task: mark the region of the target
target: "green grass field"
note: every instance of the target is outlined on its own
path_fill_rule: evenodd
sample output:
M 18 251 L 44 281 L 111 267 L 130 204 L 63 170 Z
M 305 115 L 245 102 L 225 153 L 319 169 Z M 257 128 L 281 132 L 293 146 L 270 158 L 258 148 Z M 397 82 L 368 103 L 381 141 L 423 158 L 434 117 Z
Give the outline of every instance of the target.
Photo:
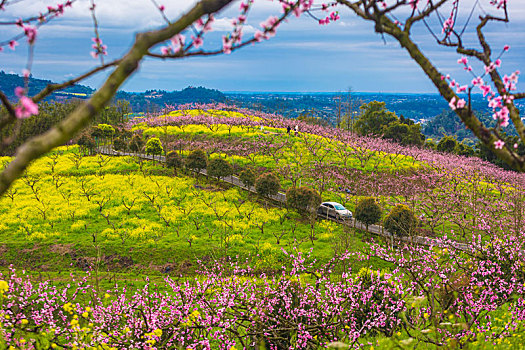
M 105 271 L 148 273 L 172 272 L 177 273 L 191 273 L 196 266 L 196 261 L 229 256 L 256 261 L 256 266 L 262 269 L 272 269 L 280 266 L 282 255 L 281 249 L 289 250 L 296 246 L 305 251 L 313 250 L 313 257 L 325 262 L 339 249 L 359 250 L 365 247 L 361 235 L 346 231 L 341 225 L 327 221 L 313 221 L 285 208 L 277 207 L 245 191 L 210 180 L 183 175 L 174 176 L 172 171 L 155 162 L 125 157 L 93 156 L 79 157 L 75 146 L 61 149 L 35 163 L 24 177 L 16 182 L 9 195 L 0 199 L 0 231 L 3 265 L 14 264 L 23 267 L 46 271 L 56 271 L 68 268 L 70 264 L 80 269 L 99 263 Z

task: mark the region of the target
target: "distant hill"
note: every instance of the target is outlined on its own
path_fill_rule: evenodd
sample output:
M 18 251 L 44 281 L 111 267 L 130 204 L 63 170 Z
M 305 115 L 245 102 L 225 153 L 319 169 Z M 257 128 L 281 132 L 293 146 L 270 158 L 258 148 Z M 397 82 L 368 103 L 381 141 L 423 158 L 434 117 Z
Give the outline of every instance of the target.
M 445 134 L 455 136 L 460 140 L 467 138 L 475 140 L 473 135 L 450 109 L 447 102 L 438 94 L 378 93 L 352 93 L 350 101 L 348 94 L 344 93 L 260 92 L 231 92 L 223 93 L 219 90 L 190 86 L 180 91 L 150 90 L 143 92 L 132 92 L 120 91 L 115 95 L 115 100 L 127 100 L 134 113 L 160 111 L 167 105 L 174 105 L 188 103 L 228 103 L 272 113 L 280 114 L 288 118 L 296 118 L 300 116 L 307 116 L 316 117 L 324 120 L 331 125 L 335 126 L 339 100 L 344 114 L 346 107 L 351 102 L 353 113 L 357 115 L 361 104 L 368 103 L 375 100 L 385 102 L 387 109 L 412 120 L 419 122 L 423 125 L 422 131 L 428 137 L 439 139 Z M 87 86 L 76 85 L 54 93 L 45 100 L 52 101 L 62 101 L 73 98 L 82 99 L 88 98 L 95 90 Z M 17 100 L 14 91 L 15 87 L 24 85 L 24 80 L 21 76 L 0 71 L 0 89 L 13 101 Z M 487 125 L 492 125 L 491 111 L 482 95 L 473 94 L 471 102 L 472 108 Z M 29 94 L 34 95 L 53 81 L 30 77 L 29 88 Z M 525 100 L 519 100 L 515 103 L 521 113 L 525 116 Z M 516 131 L 508 130 L 508 135 L 513 135 Z
M 202 87 L 191 87 L 191 86 L 179 91 L 175 91 L 151 90 L 144 92 L 137 93 L 120 91 L 115 95 L 115 100 L 128 100 L 134 112 L 147 112 L 160 110 L 167 105 L 171 105 L 189 103 L 202 103 L 225 102 L 227 99 L 223 93 L 214 89 L 209 89 Z M 48 101 L 61 101 L 72 98 L 83 99 L 87 98 L 96 91 L 89 87 L 82 85 L 74 85 L 63 90 L 55 92 L 45 99 Z M 14 91 L 17 86 L 24 86 L 25 82 L 23 77 L 15 74 L 10 74 L 0 70 L 0 88 L 12 102 L 17 100 Z M 31 76 L 29 79 L 29 96 L 34 95 L 44 88 L 49 84 L 55 83 L 53 81 L 35 78 Z
M 167 105 L 172 105 L 190 103 L 214 103 L 225 102 L 227 99 L 223 93 L 217 90 L 200 87 L 191 87 L 191 86 L 179 91 L 149 90 L 143 93 L 132 93 L 121 91 L 118 92 L 115 98 L 118 100 L 121 99 L 129 101 L 134 112 L 146 112 L 155 111 L 161 109 Z
M 5 73 L 4 71 L 0 71 L 0 88 L 7 96 L 10 100 L 15 101 L 17 100 L 14 91 L 16 87 L 25 86 L 24 77 L 14 74 Z M 69 97 L 85 98 L 91 95 L 94 91 L 92 88 L 81 85 L 75 85 L 62 90 L 63 91 L 53 93 L 47 100 L 58 100 Z M 49 84 L 55 83 L 53 81 L 35 78 L 31 76 L 29 79 L 29 95 L 33 95 L 44 89 Z

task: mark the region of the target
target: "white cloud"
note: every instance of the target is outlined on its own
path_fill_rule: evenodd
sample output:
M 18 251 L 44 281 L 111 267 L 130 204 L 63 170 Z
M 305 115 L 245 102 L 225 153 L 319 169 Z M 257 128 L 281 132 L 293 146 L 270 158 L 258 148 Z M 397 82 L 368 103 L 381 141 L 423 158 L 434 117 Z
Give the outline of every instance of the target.
M 459 2 L 459 18 L 466 18 L 474 7 L 475 16 L 472 18 L 477 18 L 477 14 L 483 14 L 488 13 L 492 15 L 502 15 L 503 11 L 495 6 L 490 4 L 490 0 L 463 0 Z M 519 19 L 521 20 L 525 19 L 525 1 L 515 0 L 511 1 L 507 1 L 508 12 L 511 14 L 510 18 L 516 20 Z M 450 13 L 453 7 L 453 1 L 448 1 L 440 7 L 440 12 L 442 16 L 447 17 Z M 409 5 L 403 6 L 396 10 L 396 14 L 400 16 L 409 16 L 412 11 L 411 7 Z M 426 5 L 427 1 L 419 1 L 419 8 L 422 9 Z M 388 5 L 394 4 L 394 0 L 387 0 Z
M 233 28 L 232 22 L 235 18 L 224 17 L 215 20 L 212 27 L 214 31 L 225 32 L 230 32 Z M 243 32 L 246 33 L 254 33 L 256 29 L 251 25 L 244 25 L 243 28 Z
M 133 33 L 158 28 L 165 24 L 164 20 L 159 12 L 150 0 L 96 0 L 96 14 L 101 34 Z M 41 28 L 41 33 L 59 38 L 80 36 L 93 31 L 93 22 L 91 17 L 89 0 L 77 0 L 71 8 L 67 8 L 63 16 L 55 19 Z M 8 7 L 4 15 L 8 18 L 14 19 L 37 15 L 39 13 L 46 12 L 47 6 L 56 6 L 57 0 L 33 0 L 29 1 L 22 1 Z M 175 20 L 195 4 L 198 0 L 156 0 L 165 7 L 165 13 L 169 19 Z M 213 26 L 214 31 L 224 32 L 232 29 L 231 21 L 238 12 L 237 6 L 231 6 L 231 16 L 218 17 Z M 20 33 L 18 29 L 9 27 L 3 34 L 11 36 Z M 255 33 L 255 28 L 247 23 L 244 27 L 244 33 Z M 258 6 L 264 10 L 266 6 Z
M 108 27 L 131 28 L 137 31 L 158 27 L 164 23 L 161 15 L 150 0 L 97 0 L 95 12 L 98 20 L 101 27 Z M 26 0 L 11 5 L 3 15 L 12 18 L 26 17 L 36 15 L 47 12 L 47 6 L 56 6 L 57 0 Z M 92 24 L 91 14 L 89 10 L 90 6 L 90 0 L 77 0 L 72 7 L 66 9 L 63 17 L 54 19 L 53 22 L 64 23 L 83 26 Z M 198 1 L 196 0 L 163 0 L 158 2 L 165 6 L 165 12 L 168 18 L 175 19 L 188 10 Z
M 53 59 L 35 59 L 33 64 L 40 65 L 45 65 L 65 67 L 67 66 L 72 67 L 80 67 L 86 69 L 93 68 L 91 67 L 96 66 L 97 61 L 89 60 L 87 58 L 88 56 L 86 55 L 86 60 L 80 61 L 82 60 L 75 60 L 65 59 L 61 60 Z
M 362 52 L 371 50 L 372 51 L 379 51 L 384 53 L 385 45 L 376 41 L 368 41 L 364 42 L 354 41 L 347 41 L 341 40 L 336 42 L 332 41 L 310 41 L 290 42 L 268 43 L 274 48 L 286 48 L 304 50 L 314 50 L 324 52 L 354 52 L 358 51 Z M 400 51 L 396 49 L 395 52 Z
M 96 0 L 96 12 L 101 26 L 133 28 L 137 31 L 162 25 L 163 21 L 159 12 L 150 0 Z M 25 17 L 46 11 L 47 6 L 56 6 L 57 0 L 22 0 L 9 6 L 2 16 L 14 18 Z M 77 0 L 71 8 L 66 10 L 64 20 L 73 21 L 80 26 L 91 22 L 89 10 L 91 0 Z M 277 1 L 256 0 L 249 17 L 253 19 L 256 23 L 271 14 L 280 14 L 281 6 Z M 199 0 L 156 0 L 166 8 L 165 12 L 169 19 L 175 19 L 192 7 Z M 508 1 L 511 20 L 525 21 L 525 1 Z M 466 17 L 477 0 L 463 0 L 461 4 L 460 17 Z M 480 0 L 480 5 L 476 10 L 476 14 L 486 11 L 495 14 L 494 6 L 489 5 L 489 0 Z M 223 16 L 233 18 L 239 11 L 239 1 L 234 1 Z M 354 21 L 349 18 L 342 18 L 339 26 L 353 26 Z M 401 15 L 409 13 L 410 7 L 406 6 L 397 12 Z M 450 10 L 450 5 L 444 5 L 441 12 L 445 16 Z M 307 21 L 311 24 L 312 20 Z

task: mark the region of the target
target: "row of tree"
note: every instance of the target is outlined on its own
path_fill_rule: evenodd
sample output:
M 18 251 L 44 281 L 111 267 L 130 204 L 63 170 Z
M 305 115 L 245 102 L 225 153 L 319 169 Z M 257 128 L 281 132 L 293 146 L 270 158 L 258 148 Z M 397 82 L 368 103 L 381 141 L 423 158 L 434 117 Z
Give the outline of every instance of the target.
M 513 169 L 500 159 L 496 155 L 489 147 L 479 141 L 475 144 L 469 139 L 464 139 L 460 142 L 455 136 L 449 135 L 444 135 L 437 143 L 431 139 L 427 139 L 425 143 L 425 147 L 442 152 L 466 156 L 475 156 L 492 163 L 507 170 L 511 170 Z M 502 132 L 502 140 L 507 144 L 514 148 L 519 155 L 525 155 L 525 145 L 522 144 L 517 136 L 513 135 L 507 135 Z
M 206 169 L 208 176 L 215 178 L 219 181 L 235 173 L 234 167 L 228 161 L 221 157 L 210 159 L 204 151 L 200 149 L 192 150 L 185 158 L 180 152 L 171 151 L 166 154 L 165 162 L 167 167 L 173 169 L 176 176 L 178 169 L 186 168 L 198 174 L 201 170 Z M 280 180 L 276 175 L 270 172 L 265 172 L 259 175 L 253 167 L 247 167 L 239 172 L 239 180 L 248 188 L 254 187 L 257 194 L 266 198 L 276 195 L 281 188 Z M 413 235 L 418 224 L 413 212 L 406 205 L 396 205 L 384 219 L 383 224 L 388 231 L 400 236 Z M 308 187 L 294 187 L 286 191 L 286 203 L 288 207 L 303 212 L 315 212 L 322 201 L 321 197 L 315 190 Z M 367 225 L 379 223 L 383 214 L 382 209 L 373 197 L 366 197 L 358 202 L 356 208 L 355 219 Z M 164 151 L 161 141 L 155 137 L 150 138 L 144 143 L 140 135 L 134 135 L 126 149 L 137 151 L 142 150 L 151 155 L 161 155 Z
M 208 176 L 214 177 L 218 179 L 233 175 L 234 171 L 231 164 L 222 158 L 207 159 L 206 153 L 201 150 L 193 150 L 184 160 L 178 152 L 172 151 L 167 154 L 166 161 L 167 166 L 176 170 L 184 165 L 191 170 L 198 172 L 206 167 Z M 415 233 L 418 221 L 411 209 L 404 205 L 400 204 L 393 208 L 383 221 L 384 226 L 387 231 L 399 236 L 410 236 Z M 246 168 L 240 172 L 239 178 L 242 183 L 249 188 L 254 186 L 257 193 L 263 197 L 275 196 L 281 188 L 280 181 L 277 176 L 270 172 L 266 172 L 258 176 L 253 168 Z M 322 200 L 321 196 L 313 189 L 305 186 L 301 187 L 292 187 L 286 191 L 286 203 L 289 207 L 304 213 L 310 212 L 315 213 Z M 358 202 L 355 212 L 355 219 L 366 225 L 368 230 L 368 225 L 379 223 L 383 214 L 381 207 L 373 197 L 365 197 Z

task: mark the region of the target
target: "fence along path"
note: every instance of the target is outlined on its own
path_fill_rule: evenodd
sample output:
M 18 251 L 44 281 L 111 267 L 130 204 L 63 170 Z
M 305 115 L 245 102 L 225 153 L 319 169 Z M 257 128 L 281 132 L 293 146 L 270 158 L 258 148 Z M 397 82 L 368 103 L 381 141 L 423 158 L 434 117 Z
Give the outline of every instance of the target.
M 323 215 L 318 214 L 318 217 L 327 220 L 350 227 L 354 227 L 385 238 L 398 241 L 415 244 L 429 246 L 440 246 L 441 244 L 432 238 L 420 236 L 413 236 L 409 237 L 393 235 L 387 231 L 380 225 L 371 224 L 366 227 L 366 225 L 352 218 L 347 220 L 339 220 Z M 98 148 L 98 152 L 104 154 L 114 156 L 131 156 L 149 160 L 157 160 L 161 162 L 165 162 L 165 156 L 156 156 L 143 154 L 139 154 L 127 152 L 119 152 L 109 148 Z M 238 177 L 231 175 L 222 179 L 222 181 L 233 185 L 253 193 L 257 193 L 254 186 L 247 187 L 240 181 Z M 276 195 L 268 196 L 273 200 L 282 204 L 286 204 L 286 194 L 279 191 Z M 459 250 L 466 251 L 472 251 L 470 245 L 464 243 L 456 242 L 453 243 L 453 247 Z M 207 172 L 206 169 L 201 169 L 200 174 L 207 176 Z

